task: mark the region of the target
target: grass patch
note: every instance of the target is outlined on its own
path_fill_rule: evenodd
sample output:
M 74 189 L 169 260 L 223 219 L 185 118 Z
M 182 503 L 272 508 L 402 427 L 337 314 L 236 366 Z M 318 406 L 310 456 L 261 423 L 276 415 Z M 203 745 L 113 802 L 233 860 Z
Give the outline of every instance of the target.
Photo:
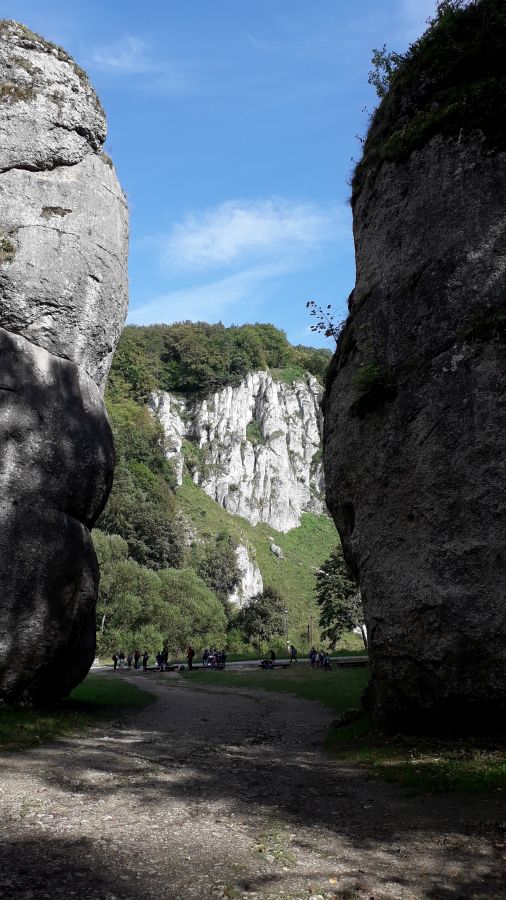
M 124 681 L 101 677 L 91 674 L 72 693 L 70 699 L 52 707 L 45 708 L 5 707 L 0 709 L 0 747 L 11 749 L 27 748 L 43 744 L 70 733 L 82 732 L 85 728 L 101 720 L 113 719 L 118 712 L 128 709 L 140 708 L 152 702 L 153 696 Z
M 329 671 L 318 669 L 313 670 L 307 662 L 297 662 L 284 669 L 262 670 L 257 668 L 252 671 L 238 673 L 230 671 L 199 670 L 192 673 L 186 672 L 183 677 L 191 678 L 194 683 L 200 686 L 205 684 L 252 689 L 261 689 L 275 692 L 290 693 L 307 700 L 317 701 L 335 710 L 337 714 L 342 714 L 351 708 L 359 709 L 361 696 L 369 680 L 369 669 L 333 669 Z
M 206 541 L 223 531 L 227 531 L 233 539 L 251 549 L 251 554 L 260 568 L 265 586 L 273 587 L 280 593 L 288 611 L 288 636 L 300 650 L 307 645 L 308 624 L 313 626 L 313 642 L 319 643 L 319 631 L 318 627 L 319 609 L 314 598 L 314 574 L 334 549 L 339 540 L 333 522 L 328 518 L 307 513 L 302 515 L 300 526 L 285 534 L 276 531 L 270 526 L 263 523 L 253 526 L 245 519 L 231 515 L 186 476 L 177 496 L 182 512 L 190 521 L 198 539 Z M 340 649 L 361 649 L 361 642 L 357 635 L 350 635 Z M 270 550 L 271 537 L 283 551 L 284 559 L 277 558 Z
M 306 383 L 308 372 L 301 367 L 296 365 L 291 365 L 281 368 L 271 368 L 269 371 L 274 381 L 278 381 L 290 385 L 294 384 L 296 382 Z
M 398 782 L 415 793 L 470 792 L 506 792 L 506 743 L 504 737 L 496 736 L 485 737 L 439 738 L 432 736 L 392 735 L 384 733 L 370 722 L 363 714 L 355 721 L 340 727 L 336 725 L 330 730 L 326 747 L 341 758 L 367 766 L 387 781 Z
M 253 420 L 246 425 L 246 438 L 253 446 L 265 444 L 265 438 L 257 421 Z

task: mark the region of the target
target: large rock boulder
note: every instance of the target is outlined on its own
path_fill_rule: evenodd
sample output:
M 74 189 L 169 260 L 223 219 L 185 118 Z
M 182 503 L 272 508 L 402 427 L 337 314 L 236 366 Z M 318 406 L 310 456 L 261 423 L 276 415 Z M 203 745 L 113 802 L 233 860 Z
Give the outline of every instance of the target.
M 0 22 L 0 577 L 2 588 L 0 615 L 0 697 L 7 701 L 27 697 L 42 701 L 65 695 L 87 673 L 95 653 L 95 609 L 98 569 L 89 531 L 104 506 L 112 483 L 115 451 L 101 393 L 127 308 L 127 206 L 110 161 L 100 150 L 106 133 L 104 112 L 86 76 L 65 52 L 14 22 Z
M 325 400 L 325 468 L 328 503 L 339 529 L 347 559 L 360 580 L 369 635 L 372 675 L 369 698 L 375 717 L 398 725 L 502 722 L 506 705 L 506 340 L 506 150 L 504 73 L 506 13 L 499 0 L 483 0 L 463 10 L 445 11 L 402 64 L 375 116 L 355 178 L 353 200 L 357 279 L 350 301 L 350 313 L 333 360 Z

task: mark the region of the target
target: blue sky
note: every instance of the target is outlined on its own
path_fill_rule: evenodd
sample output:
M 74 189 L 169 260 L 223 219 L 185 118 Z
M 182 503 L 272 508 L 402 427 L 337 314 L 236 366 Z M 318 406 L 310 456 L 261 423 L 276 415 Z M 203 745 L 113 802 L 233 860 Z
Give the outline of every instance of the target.
M 384 45 L 401 52 L 424 30 L 426 19 L 434 11 L 435 0 L 146 0 L 49 0 L 2 2 L 2 17 L 14 18 L 65 47 L 90 74 L 108 115 L 109 132 L 106 148 L 113 158 L 130 206 L 131 221 L 129 322 L 144 323 L 190 319 L 234 323 L 268 320 L 285 329 L 293 343 L 323 343 L 310 333 L 305 301 L 310 298 L 335 307 L 338 316 L 345 316 L 347 298 L 355 278 L 348 182 L 354 159 L 361 154 L 357 135 L 363 135 L 377 97 L 367 82 L 372 48 Z

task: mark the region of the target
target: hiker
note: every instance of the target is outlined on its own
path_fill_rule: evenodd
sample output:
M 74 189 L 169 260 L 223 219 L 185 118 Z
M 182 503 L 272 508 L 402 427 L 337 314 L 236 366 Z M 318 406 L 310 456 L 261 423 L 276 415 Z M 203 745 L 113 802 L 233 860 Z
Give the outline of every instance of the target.
M 147 667 L 149 656 L 148 652 L 146 651 L 145 651 L 142 656 L 143 671 L 147 671 Z
M 129 669 L 131 669 L 132 665 L 133 656 L 132 652 L 129 652 L 127 658 L 127 664 Z
M 114 653 L 112 657 L 114 670 L 118 669 L 117 668 L 118 660 L 118 654 L 116 653 Z
M 139 663 L 141 655 L 139 650 L 137 648 L 134 653 L 134 668 L 137 669 L 139 668 Z
M 193 660 L 195 653 L 194 649 L 190 644 L 187 650 L 188 669 L 192 671 L 193 664 Z

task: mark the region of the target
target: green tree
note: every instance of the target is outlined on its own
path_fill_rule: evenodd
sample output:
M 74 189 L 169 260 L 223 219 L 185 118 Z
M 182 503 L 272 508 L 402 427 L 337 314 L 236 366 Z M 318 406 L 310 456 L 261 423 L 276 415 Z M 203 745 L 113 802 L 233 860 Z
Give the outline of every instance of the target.
M 357 627 L 361 630 L 364 646 L 367 647 L 367 640 L 360 594 L 358 587 L 344 559 L 341 547 L 337 546 L 316 574 L 316 600 L 320 607 L 320 614 L 319 623 L 322 630 L 322 637 L 330 642 L 331 649 L 335 647 L 341 636 Z
M 240 572 L 237 560 L 235 543 L 225 530 L 216 535 L 215 539 L 204 546 L 194 548 L 192 559 L 194 567 L 201 578 L 218 597 L 226 604 L 229 596 L 238 585 L 240 578 Z
M 276 590 L 270 587 L 266 587 L 263 593 L 256 596 L 239 613 L 233 625 L 240 629 L 246 642 L 251 643 L 257 650 L 263 642 L 271 640 L 282 635 L 285 629 L 285 606 L 282 598 Z
M 191 643 L 198 648 L 211 645 L 225 646 L 227 621 L 222 603 L 196 573 L 190 569 L 167 569 L 157 573 L 161 584 L 163 600 L 173 610 L 173 621 L 165 636 L 166 645 L 171 652 L 180 653 Z

